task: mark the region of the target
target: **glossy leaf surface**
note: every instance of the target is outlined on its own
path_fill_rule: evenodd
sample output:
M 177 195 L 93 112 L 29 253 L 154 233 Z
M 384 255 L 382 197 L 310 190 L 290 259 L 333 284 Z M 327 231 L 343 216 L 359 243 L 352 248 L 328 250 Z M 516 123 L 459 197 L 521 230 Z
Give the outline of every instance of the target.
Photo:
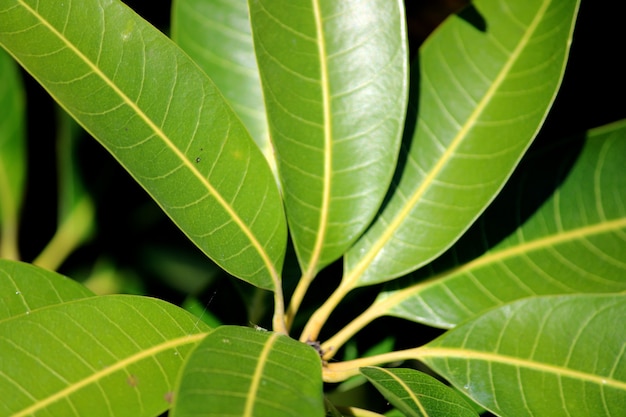
M 420 350 L 419 358 L 480 404 L 498 415 L 571 417 L 594 416 L 621 416 L 626 408 L 626 354 L 624 341 L 626 336 L 622 320 L 626 315 L 626 295 L 584 295 L 550 296 L 524 299 L 491 311 L 446 333 Z
M 250 17 L 267 110 L 271 137 L 274 144 L 290 229 L 302 270 L 315 272 L 341 256 L 370 222 L 378 209 L 390 182 L 397 157 L 405 113 L 407 89 L 407 49 L 403 4 L 396 0 L 317 0 L 309 2 L 250 0 Z
M 275 164 L 272 147 L 270 142 L 263 98 L 251 31 L 246 0 L 174 0 L 172 12 L 172 38 L 209 76 L 229 102 L 267 158 L 271 165 Z
M 409 108 L 406 138 L 400 158 L 402 169 L 395 178 L 391 199 L 376 222 L 348 253 L 346 259 L 345 285 L 365 285 L 383 281 L 409 273 L 428 262 L 449 248 L 467 229 L 499 191 L 534 138 L 550 107 L 562 78 L 579 1 L 572 0 L 555 2 L 548 0 L 509 2 L 502 0 L 474 1 L 472 7 L 445 22 L 423 45 L 413 68 L 412 81 L 413 96 Z M 416 120 L 412 129 L 411 116 Z
M 478 417 L 478 415 L 472 408 L 458 393 L 434 378 L 416 370 L 398 368 L 390 369 L 371 367 L 361 368 L 361 373 L 365 375 L 368 379 L 385 397 L 393 406 L 402 411 L 404 416 L 417 417 L 446 417 L 450 416 L 463 417 Z
M 17 237 L 19 212 L 24 191 L 26 166 L 25 149 L 25 129 L 24 96 L 23 88 L 16 65 L 9 55 L 0 49 L 0 107 L 1 111 L 0 116 L 0 256 L 15 259 L 19 257 L 18 252 Z
M 224 326 L 216 329 L 199 345 L 186 364 L 171 415 L 175 417 L 204 416 L 280 417 L 284 416 L 303 417 L 324 416 L 324 410 L 322 390 L 321 363 L 319 356 L 311 347 L 276 333 L 235 326 Z
M 56 273 L 21 262 L 0 259 L 0 322 L 6 319 L 10 319 L 20 315 L 29 314 L 35 310 L 50 306 L 93 296 L 94 294 L 82 285 L 70 279 Z
M 64 415 L 119 416 L 156 416 L 169 408 L 176 378 L 186 356 L 209 329 L 195 317 L 179 308 L 159 300 L 142 297 L 118 296 L 89 297 L 30 310 L 27 314 L 15 315 L 0 321 L 0 388 L 3 395 L 0 414 L 15 416 Z
M 1 0 L 0 5 L 0 42 L 50 93 L 74 117 L 113 154 L 189 237 L 209 256 L 230 273 L 263 288 L 277 288 L 286 245 L 286 224 L 282 211 L 282 204 L 274 178 L 260 151 L 211 81 L 175 44 L 117 0 L 87 0 L 80 3 Z
M 379 312 L 442 327 L 452 327 L 491 308 L 519 298 L 535 295 L 626 291 L 626 176 L 624 172 L 624 156 L 626 152 L 626 121 L 589 131 L 585 140 L 566 140 L 528 155 L 507 187 L 471 230 L 448 253 L 426 270 L 416 273 L 415 279 L 425 280 L 396 291 L 390 290 L 382 294 L 377 301 Z

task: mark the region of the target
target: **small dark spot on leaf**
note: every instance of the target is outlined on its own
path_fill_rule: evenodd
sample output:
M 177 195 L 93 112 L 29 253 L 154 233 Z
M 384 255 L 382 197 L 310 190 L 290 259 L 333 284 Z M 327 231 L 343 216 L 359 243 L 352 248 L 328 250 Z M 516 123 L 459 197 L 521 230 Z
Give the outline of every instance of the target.
M 164 400 L 170 404 L 173 402 L 174 397 L 174 393 L 171 391 L 167 392 L 166 392 L 164 396 Z
M 127 384 L 132 387 L 136 387 L 138 383 L 138 380 L 136 376 L 134 375 L 129 375 L 126 380 Z
M 202 160 L 200 159 L 202 158 L 198 157 L 195 159 L 196 163 L 198 163 Z

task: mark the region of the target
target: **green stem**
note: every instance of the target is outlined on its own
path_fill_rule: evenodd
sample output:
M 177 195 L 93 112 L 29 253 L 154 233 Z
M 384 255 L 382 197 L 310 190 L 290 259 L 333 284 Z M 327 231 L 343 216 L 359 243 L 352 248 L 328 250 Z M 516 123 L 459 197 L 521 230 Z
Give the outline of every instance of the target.
M 274 313 L 272 325 L 273 327 L 273 331 L 287 335 L 288 335 L 288 330 L 285 319 L 284 300 L 282 288 L 280 284 L 280 279 L 275 279 L 278 285 L 275 285 L 274 296 Z
M 344 417 L 384 417 L 384 415 L 368 410 L 355 407 L 341 406 L 335 406 L 336 410 Z
M 286 325 L 288 329 L 292 326 L 294 320 L 298 310 L 305 295 L 310 285 L 315 277 L 315 272 L 314 274 L 310 268 L 309 270 L 302 275 L 291 297 L 289 306 L 286 315 Z
M 351 286 L 347 285 L 342 281 L 338 288 L 334 291 L 324 304 L 317 309 L 310 318 L 305 326 L 300 338 L 300 341 L 305 343 L 312 341 L 316 341 L 321 330 L 330 315 L 339 303 L 352 288 Z
M 36 265 L 51 270 L 56 270 L 64 261 L 85 239 L 91 231 L 93 225 L 94 209 L 90 199 L 84 196 L 76 205 L 72 211 L 59 227 L 53 237 L 44 249 L 32 263 Z
M 0 258 L 14 260 L 19 260 L 20 258 L 18 246 L 18 231 L 17 222 L 13 221 L 5 220 L 1 231 L 0 244 Z
M 20 259 L 19 251 L 18 236 L 19 225 L 18 216 L 19 208 L 12 196 L 9 177 L 5 171 L 4 166 L 0 166 L 0 253 L 0 257 L 4 259 L 16 260 Z
M 324 352 L 323 359 L 327 360 L 331 359 L 338 350 L 342 346 L 353 336 L 376 318 L 380 317 L 379 313 L 380 309 L 376 304 L 372 304 L 369 308 L 348 324 L 333 336 L 321 344 L 321 351 Z
M 349 361 L 329 363 L 323 368 L 323 380 L 330 383 L 343 381 L 351 377 L 359 374 L 359 368 L 369 366 L 377 366 L 387 363 L 404 361 L 410 359 L 417 359 L 425 349 L 424 346 L 410 349 L 391 352 L 374 356 L 361 358 Z

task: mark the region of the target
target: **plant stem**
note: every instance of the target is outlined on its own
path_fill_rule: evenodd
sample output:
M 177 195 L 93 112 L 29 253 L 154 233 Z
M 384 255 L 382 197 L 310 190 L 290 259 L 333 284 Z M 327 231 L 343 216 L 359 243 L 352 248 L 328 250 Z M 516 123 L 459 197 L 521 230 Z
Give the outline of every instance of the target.
M 292 325 L 298 310 L 305 295 L 311 283 L 315 277 L 315 273 L 309 268 L 301 277 L 292 295 L 288 309 L 286 315 L 286 325 L 288 329 L 292 327 L 290 326 Z
M 321 351 L 324 352 L 323 359 L 327 360 L 331 359 L 341 346 L 347 342 L 348 340 L 372 321 L 380 316 L 380 307 L 374 303 L 372 305 L 333 336 L 321 344 Z
M 285 319 L 284 300 L 282 288 L 280 284 L 280 279 L 275 277 L 274 281 L 276 282 L 274 293 L 274 312 L 272 325 L 273 331 L 287 335 L 288 335 L 288 329 L 286 325 Z
M 56 270 L 63 262 L 91 232 L 93 226 L 94 210 L 91 200 L 87 197 L 83 197 L 75 206 L 71 212 L 59 226 L 55 234 L 47 245 L 39 255 L 32 263 L 36 265 L 51 270 Z
M 325 341 L 321 346 L 322 352 L 325 352 L 324 357 L 325 361 L 331 359 L 335 352 L 353 336 L 362 329 L 374 320 L 388 313 L 391 308 L 397 305 L 412 295 L 427 287 L 436 280 L 432 279 L 428 279 L 401 290 L 396 291 L 381 300 L 377 300 L 373 303 L 364 311 L 333 336 Z M 437 282 L 441 282 L 439 276 L 445 277 L 449 273 L 445 273 L 436 275 Z
M 19 260 L 20 256 L 18 246 L 18 231 L 17 222 L 11 221 L 6 221 L 1 231 L 0 246 L 0 258 L 14 260 Z
M 0 232 L 0 257 L 4 259 L 16 260 L 20 260 L 18 238 L 18 231 L 19 227 L 18 216 L 19 208 L 12 197 L 10 181 L 4 171 L 4 167 L 0 167 L 0 201 Z
M 371 411 L 364 409 L 354 407 L 340 406 L 336 406 L 337 411 L 340 412 L 342 416 L 347 417 L 384 417 L 384 415 Z
M 300 341 L 305 343 L 307 342 L 316 341 L 321 329 L 332 312 L 339 303 L 352 288 L 350 285 L 346 285 L 344 280 L 338 287 L 324 303 L 324 304 L 317 309 L 309 319 L 305 326 L 300 338 Z
M 323 369 L 323 380 L 326 382 L 341 382 L 348 378 L 359 374 L 359 368 L 367 366 L 375 366 L 392 362 L 404 361 L 410 359 L 417 359 L 425 349 L 424 346 L 410 349 L 386 353 L 369 357 L 360 358 L 355 360 L 331 363 L 327 364 Z

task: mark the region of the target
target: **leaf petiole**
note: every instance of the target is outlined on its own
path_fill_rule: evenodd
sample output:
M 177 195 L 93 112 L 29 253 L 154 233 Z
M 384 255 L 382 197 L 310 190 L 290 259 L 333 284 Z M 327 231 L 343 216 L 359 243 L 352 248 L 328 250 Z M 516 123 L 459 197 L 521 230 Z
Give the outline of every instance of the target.
M 292 295 L 288 309 L 286 313 L 286 324 L 288 330 L 293 323 L 298 310 L 305 295 L 310 285 L 315 277 L 315 273 L 310 269 L 302 275 Z
M 300 338 L 300 341 L 304 343 L 317 340 L 317 339 L 322 328 L 330 315 L 341 301 L 353 287 L 349 285 L 345 285 L 345 281 L 342 282 L 326 301 L 312 314 L 304 328 Z
M 360 367 L 373 366 L 377 366 L 388 363 L 404 361 L 410 359 L 416 359 L 420 356 L 420 352 L 424 350 L 423 346 L 410 349 L 391 352 L 357 359 L 349 361 L 330 363 L 326 364 L 323 369 L 323 380 L 326 382 L 341 382 L 352 376 L 358 375 Z

